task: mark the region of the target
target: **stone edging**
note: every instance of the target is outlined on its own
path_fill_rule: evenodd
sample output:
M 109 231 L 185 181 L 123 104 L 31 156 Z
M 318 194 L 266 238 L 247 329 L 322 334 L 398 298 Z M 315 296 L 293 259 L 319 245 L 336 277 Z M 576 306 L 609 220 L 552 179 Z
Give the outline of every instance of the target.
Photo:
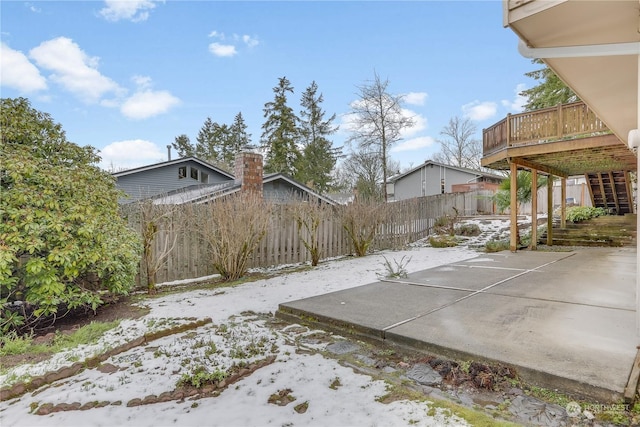
M 29 381 L 17 383 L 10 387 L 5 387 L 0 390 L 0 401 L 5 401 L 17 397 L 46 385 L 75 375 L 87 368 L 95 368 L 109 358 L 116 355 L 127 351 L 133 348 L 163 337 L 187 331 L 212 323 L 212 318 L 203 319 L 154 332 L 145 334 L 138 338 L 111 349 L 104 353 L 84 359 L 84 362 L 77 362 L 69 366 L 65 366 L 55 371 L 49 372 L 43 375 L 31 378 Z
M 149 395 L 141 399 L 135 398 L 126 403 L 126 407 L 132 407 L 171 401 L 183 401 L 188 398 L 195 400 L 207 397 L 219 395 L 222 390 L 241 379 L 250 375 L 257 370 L 272 363 L 276 360 L 276 356 L 270 356 L 270 357 L 250 365 L 246 368 L 241 369 L 224 380 L 211 384 L 207 384 L 201 388 L 187 387 L 176 389 L 171 392 L 164 392 L 159 395 Z M 70 403 L 60 403 L 56 405 L 49 403 L 42 404 L 33 413 L 37 415 L 47 415 L 56 412 L 79 410 L 86 410 L 108 406 L 120 406 L 124 403 L 120 401 L 111 402 L 107 401 L 94 401 L 83 404 L 79 402 Z

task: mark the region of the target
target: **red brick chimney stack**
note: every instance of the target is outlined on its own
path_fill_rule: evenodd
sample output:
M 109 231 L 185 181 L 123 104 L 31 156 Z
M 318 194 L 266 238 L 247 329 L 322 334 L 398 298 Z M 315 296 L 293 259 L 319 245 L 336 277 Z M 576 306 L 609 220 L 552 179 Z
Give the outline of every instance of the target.
M 249 149 L 245 149 L 237 155 L 235 159 L 235 177 L 236 183 L 241 183 L 241 192 L 253 192 L 262 196 L 263 186 L 263 158 L 260 154 L 252 152 Z

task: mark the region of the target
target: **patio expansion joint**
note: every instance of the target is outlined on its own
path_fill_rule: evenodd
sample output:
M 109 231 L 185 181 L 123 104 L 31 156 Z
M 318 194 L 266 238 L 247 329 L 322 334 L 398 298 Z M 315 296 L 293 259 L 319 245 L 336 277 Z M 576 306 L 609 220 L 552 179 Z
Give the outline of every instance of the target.
M 445 289 L 464 291 L 470 292 L 469 294 L 461 297 L 449 303 L 447 303 L 423 313 L 411 317 L 392 324 L 381 329 L 384 338 L 386 331 L 429 315 L 468 299 L 480 294 L 487 294 L 489 290 L 504 283 L 527 274 L 537 271 L 545 267 L 565 259 L 574 255 L 573 253 L 566 256 L 543 264 L 531 269 L 520 269 L 493 267 L 487 267 L 490 268 L 498 268 L 506 270 L 515 270 L 520 272 L 501 280 L 491 284 L 479 290 L 474 290 L 436 285 L 427 285 L 408 282 L 399 282 L 404 284 L 430 287 L 435 287 Z M 483 266 L 472 266 L 475 268 L 483 268 Z M 389 280 L 383 280 L 383 282 L 394 282 Z

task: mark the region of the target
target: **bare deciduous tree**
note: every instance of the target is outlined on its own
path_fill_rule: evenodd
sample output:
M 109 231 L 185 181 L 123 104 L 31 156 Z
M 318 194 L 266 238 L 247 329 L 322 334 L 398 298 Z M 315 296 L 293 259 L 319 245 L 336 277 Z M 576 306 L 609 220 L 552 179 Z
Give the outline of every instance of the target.
M 381 160 L 377 153 L 370 152 L 361 150 L 353 153 L 340 165 L 340 173 L 344 186 L 355 190 L 359 199 L 366 199 L 381 200 L 383 197 L 380 183 L 382 179 L 382 169 Z
M 457 116 L 450 119 L 448 125 L 441 130 L 440 134 L 443 138 L 437 140 L 441 147 L 441 151 L 434 156 L 434 160 L 449 165 L 474 169 L 481 169 L 482 147 L 480 141 L 474 138 L 474 135 L 477 130 L 476 126 L 469 118 L 463 119 Z
M 351 117 L 352 117 L 350 142 L 357 142 L 360 148 L 378 154 L 382 167 L 382 178 L 383 188 L 386 188 L 387 180 L 387 170 L 389 151 L 393 144 L 401 140 L 401 132 L 414 124 L 414 119 L 405 115 L 402 110 L 403 96 L 399 95 L 391 95 L 388 91 L 389 79 L 382 81 L 376 72 L 373 82 L 358 87 L 358 93 L 359 99 L 351 105 Z M 384 200 L 387 201 L 387 194 L 384 190 Z

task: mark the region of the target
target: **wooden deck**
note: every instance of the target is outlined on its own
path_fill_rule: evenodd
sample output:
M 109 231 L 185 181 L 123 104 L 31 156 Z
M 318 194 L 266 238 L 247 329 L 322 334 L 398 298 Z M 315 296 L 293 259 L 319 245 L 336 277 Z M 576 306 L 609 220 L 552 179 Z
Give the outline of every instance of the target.
M 636 156 L 625 144 L 616 137 L 584 102 L 576 102 L 519 114 L 509 115 L 504 119 L 483 131 L 483 153 L 482 166 L 507 171 L 510 161 L 526 168 L 534 168 L 540 171 L 563 177 L 594 172 L 606 172 L 618 170 L 628 171 L 637 169 Z

